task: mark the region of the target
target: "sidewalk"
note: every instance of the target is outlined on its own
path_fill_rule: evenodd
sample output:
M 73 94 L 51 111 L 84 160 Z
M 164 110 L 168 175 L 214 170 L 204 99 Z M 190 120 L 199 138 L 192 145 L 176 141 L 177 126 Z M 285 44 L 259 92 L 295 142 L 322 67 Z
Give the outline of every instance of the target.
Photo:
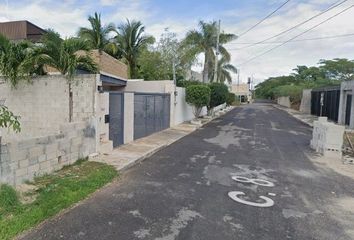
M 188 123 L 183 123 L 165 130 L 153 134 L 143 138 L 139 139 L 127 144 L 121 146 L 115 149 L 109 154 L 100 155 L 89 160 L 91 161 L 102 162 L 111 165 L 115 167 L 117 171 L 123 171 L 142 161 L 160 150 L 166 147 L 198 129 L 200 127 L 215 119 L 215 118 L 211 119 L 202 119 L 202 125 L 200 126 L 195 125 Z M 220 115 L 218 117 L 232 110 L 234 108 L 230 108 L 225 111 L 220 111 Z
M 313 123 L 319 119 L 317 118 L 319 117 L 304 113 L 303 113 L 299 111 L 289 108 L 284 107 L 276 104 L 273 104 L 273 107 L 284 111 L 291 115 L 300 121 L 310 126 L 311 127 L 313 127 Z

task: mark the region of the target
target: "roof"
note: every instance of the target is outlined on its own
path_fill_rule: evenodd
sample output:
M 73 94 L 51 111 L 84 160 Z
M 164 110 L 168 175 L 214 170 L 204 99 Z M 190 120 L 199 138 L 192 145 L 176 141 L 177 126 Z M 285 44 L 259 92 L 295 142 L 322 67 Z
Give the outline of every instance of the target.
M 28 21 L 24 20 L 20 20 L 22 21 L 1 22 L 0 25 L 0 33 L 2 34 L 6 37 L 11 40 L 17 41 L 22 40 L 29 40 L 34 42 L 38 42 L 43 34 L 47 33 L 46 32 L 45 30 Z
M 127 81 L 121 78 L 117 77 L 115 77 L 107 75 L 101 73 L 100 76 L 100 80 L 107 85 L 120 86 L 126 86 L 127 82 Z

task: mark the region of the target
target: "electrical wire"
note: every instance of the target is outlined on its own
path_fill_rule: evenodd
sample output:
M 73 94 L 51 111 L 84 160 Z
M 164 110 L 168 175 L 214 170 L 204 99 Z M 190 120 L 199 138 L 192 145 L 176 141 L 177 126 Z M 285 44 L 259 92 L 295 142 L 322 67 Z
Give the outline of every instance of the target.
M 349 37 L 354 36 L 354 33 L 350 33 L 348 34 L 336 35 L 321 37 L 311 38 L 301 39 L 290 41 L 288 42 L 297 42 L 312 41 L 316 40 L 331 39 L 338 38 Z M 284 43 L 284 41 L 272 41 L 274 42 L 256 43 L 251 43 L 253 44 L 262 45 L 271 44 L 275 44 Z M 244 48 L 228 48 L 228 50 L 241 50 Z M 247 44 L 251 44 L 249 43 L 237 43 L 241 45 Z
M 251 27 L 249 29 L 238 35 L 238 39 L 242 36 L 246 34 L 251 31 L 251 30 L 255 28 L 263 22 L 274 14 L 287 4 L 287 3 L 291 1 L 292 0 L 286 0 L 285 2 L 276 9 L 261 20 L 257 23 Z
M 354 5 L 351 5 L 343 10 L 319 23 L 295 36 L 289 39 L 281 44 L 274 47 L 260 54 L 253 57 L 238 65 L 239 66 L 241 66 L 250 62 L 278 48 L 295 39 L 298 37 L 303 35 L 321 25 L 338 16 L 339 15 L 352 8 Z
M 298 24 L 294 25 L 294 26 L 279 33 L 275 35 L 260 41 L 252 44 L 248 46 L 243 47 L 240 49 L 245 49 L 268 41 L 272 39 L 280 36 L 291 31 L 296 28 L 307 23 L 308 22 L 312 20 L 337 7 L 343 4 L 349 0 L 343 0 L 342 2 L 338 1 L 333 4 L 325 10 L 317 14 L 302 22 Z M 227 43 L 230 44 L 234 44 L 232 43 Z

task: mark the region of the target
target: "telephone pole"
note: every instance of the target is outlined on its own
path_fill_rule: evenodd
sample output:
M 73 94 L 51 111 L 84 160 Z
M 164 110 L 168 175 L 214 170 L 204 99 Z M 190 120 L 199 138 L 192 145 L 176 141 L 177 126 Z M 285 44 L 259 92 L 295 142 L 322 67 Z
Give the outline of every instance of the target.
M 215 60 L 214 77 L 214 82 L 217 82 L 218 64 L 218 60 L 219 50 L 219 45 L 220 29 L 221 21 L 219 20 L 218 22 L 217 37 L 216 49 Z

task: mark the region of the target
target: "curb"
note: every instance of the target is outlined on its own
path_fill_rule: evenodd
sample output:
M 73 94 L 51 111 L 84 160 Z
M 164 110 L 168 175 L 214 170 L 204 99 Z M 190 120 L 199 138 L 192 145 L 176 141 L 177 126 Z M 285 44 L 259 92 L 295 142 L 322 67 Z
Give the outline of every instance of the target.
M 199 126 L 196 125 L 194 129 L 186 134 L 178 138 L 173 141 L 170 141 L 149 151 L 145 154 L 144 155 L 139 157 L 135 160 L 124 166 L 120 169 L 116 171 L 122 172 L 121 173 L 126 171 L 138 164 L 142 162 L 146 159 L 163 149 L 174 143 L 183 138 L 186 136 L 187 136 L 199 129 L 205 125 L 222 116 L 226 114 L 235 109 L 235 107 L 232 108 L 226 112 L 203 123 Z M 170 128 L 168 129 L 172 129 L 174 128 Z
M 277 104 L 272 104 L 273 107 L 277 109 L 287 113 L 287 114 L 291 116 L 300 122 L 312 128 L 313 128 L 313 124 L 310 123 L 294 115 L 290 112 L 283 108 L 276 105 Z

